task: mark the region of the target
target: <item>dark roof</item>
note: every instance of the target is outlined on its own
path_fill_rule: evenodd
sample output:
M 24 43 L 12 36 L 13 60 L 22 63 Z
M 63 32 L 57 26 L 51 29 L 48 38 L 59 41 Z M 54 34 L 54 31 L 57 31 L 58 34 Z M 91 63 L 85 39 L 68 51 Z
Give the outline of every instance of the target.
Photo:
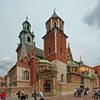
M 26 51 L 28 53 L 35 49 L 36 49 L 36 56 L 40 58 L 44 58 L 44 51 L 43 50 L 38 48 L 33 45 L 28 45 L 30 44 L 25 43 Z
M 26 24 L 25 23 L 31 26 L 31 25 L 28 20 L 25 20 L 22 25 Z
M 47 24 L 48 20 L 49 22 L 51 18 L 58 18 L 63 21 L 64 24 L 64 22 L 56 13 L 55 8 L 54 11 L 52 15 L 46 22 Z
M 53 15 L 50 17 L 58 17 L 58 16 L 55 11 L 54 9 Z
M 68 42 L 67 53 L 67 60 L 69 60 L 69 57 L 71 61 L 73 61 L 73 57 L 71 49 L 69 44 Z
M 62 33 L 64 33 L 61 35 L 63 35 L 67 38 L 69 37 L 62 31 L 57 27 L 56 26 L 49 31 L 47 31 L 47 32 L 42 38 L 42 39 L 46 38 L 44 37 L 48 35 L 48 33 L 49 33 L 56 28 L 57 29 Z
M 42 49 L 36 48 L 36 56 L 40 58 L 44 58 L 44 51 Z
M 26 51 L 28 53 L 32 51 L 34 48 L 35 50 L 35 46 L 33 45 L 32 45 L 25 43 Z
M 21 48 L 22 44 L 18 44 L 18 48 L 17 46 L 16 52 L 19 52 L 17 51 Z

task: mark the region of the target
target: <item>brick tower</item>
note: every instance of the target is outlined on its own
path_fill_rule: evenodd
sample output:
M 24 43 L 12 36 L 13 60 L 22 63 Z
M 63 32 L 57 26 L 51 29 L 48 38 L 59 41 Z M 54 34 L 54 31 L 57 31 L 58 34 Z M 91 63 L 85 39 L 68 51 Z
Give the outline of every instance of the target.
M 62 82 L 66 82 L 66 68 L 67 56 L 66 52 L 67 53 L 66 49 L 67 47 L 67 40 L 66 42 L 67 37 L 65 33 L 64 35 L 64 22 L 56 13 L 54 9 L 53 15 L 49 18 L 45 24 L 46 24 L 46 35 L 43 37 L 44 41 L 44 50 L 45 58 L 50 61 L 57 66 L 58 75 L 57 79 L 59 79 L 57 80 L 61 82 L 61 80 L 63 80 Z

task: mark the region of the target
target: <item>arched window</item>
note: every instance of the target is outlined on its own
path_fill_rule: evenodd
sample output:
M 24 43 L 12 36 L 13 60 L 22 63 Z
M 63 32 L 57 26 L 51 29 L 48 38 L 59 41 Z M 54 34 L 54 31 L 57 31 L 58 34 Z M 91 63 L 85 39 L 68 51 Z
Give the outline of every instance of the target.
M 61 82 L 65 81 L 64 80 L 64 74 L 62 72 L 61 77 Z
M 58 25 L 56 24 L 58 23 L 54 22 L 54 27 Z
M 29 30 L 29 25 L 27 25 L 27 30 Z
M 23 80 L 29 80 L 29 71 L 25 70 L 24 72 L 23 70 Z
M 30 37 L 27 37 L 27 41 L 30 42 Z

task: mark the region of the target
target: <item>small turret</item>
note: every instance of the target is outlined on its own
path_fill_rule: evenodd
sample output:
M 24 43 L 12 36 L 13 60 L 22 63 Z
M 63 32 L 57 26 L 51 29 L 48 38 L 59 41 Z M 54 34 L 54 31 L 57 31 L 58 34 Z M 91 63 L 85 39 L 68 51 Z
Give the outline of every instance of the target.
M 23 23 L 23 25 L 22 23 L 23 28 L 19 35 L 20 43 L 20 44 L 25 43 L 29 43 L 27 44 L 33 45 L 35 43 L 33 43 L 35 36 L 34 37 L 34 32 L 32 31 L 31 33 L 31 25 L 28 20 L 28 17 L 26 17 L 26 19 Z
M 54 28 L 55 27 L 56 27 L 60 30 L 63 31 L 64 29 L 64 22 L 56 13 L 55 8 L 53 14 L 46 23 L 46 28 L 47 32 L 48 32 Z
M 28 17 L 25 18 L 27 19 L 23 22 L 22 27 L 22 29 L 19 35 L 19 38 L 20 42 L 16 50 L 17 54 L 17 60 L 19 60 L 26 56 L 31 50 L 35 48 L 35 41 L 34 40 L 35 36 L 33 31 L 31 31 L 31 25 L 28 20 Z
M 23 25 L 23 30 L 25 30 L 29 32 L 31 31 L 31 25 L 28 20 L 28 18 L 27 16 L 25 22 L 23 22 L 22 27 Z

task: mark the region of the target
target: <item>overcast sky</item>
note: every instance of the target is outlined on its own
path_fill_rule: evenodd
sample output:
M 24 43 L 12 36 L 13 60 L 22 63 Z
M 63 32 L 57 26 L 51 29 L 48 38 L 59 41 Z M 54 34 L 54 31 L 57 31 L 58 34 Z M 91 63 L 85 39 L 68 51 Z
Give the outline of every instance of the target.
M 94 66 L 100 64 L 100 0 L 0 0 L 0 75 L 5 75 L 10 68 L 15 64 L 16 60 L 16 53 L 15 51 L 19 42 L 18 36 L 20 32 L 22 29 L 22 24 L 25 20 L 26 19 L 26 15 L 28 15 L 28 19 L 32 26 L 32 30 L 34 31 L 35 36 L 36 46 L 42 49 L 43 49 L 43 42 L 42 38 L 45 34 L 46 30 L 45 29 L 45 22 L 50 18 L 53 13 L 54 8 L 56 8 L 56 11 L 57 15 L 63 19 L 65 23 L 64 29 L 65 34 L 70 38 L 68 38 L 74 59 L 74 60 L 79 61 L 80 56 L 80 54 L 84 63 L 90 66 Z

